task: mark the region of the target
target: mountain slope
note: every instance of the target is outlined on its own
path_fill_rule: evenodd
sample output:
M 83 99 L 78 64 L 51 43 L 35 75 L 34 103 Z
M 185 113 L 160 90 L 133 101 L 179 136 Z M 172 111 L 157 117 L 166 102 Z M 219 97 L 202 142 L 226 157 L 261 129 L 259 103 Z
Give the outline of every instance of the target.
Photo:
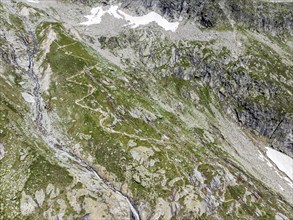
M 180 23 L 175 32 L 169 31 L 153 23 L 133 29 L 124 25 L 128 22 L 106 13 L 101 18 L 101 23 L 89 26 L 79 25 L 87 20 L 83 15 L 90 14 L 90 8 L 83 4 L 102 6 L 100 13 L 109 9 L 107 4 L 116 5 L 115 1 L 92 2 L 40 1 L 8 1 L 0 3 L 1 32 L 0 39 L 1 69 L 0 176 L 0 219 L 200 219 L 228 219 L 232 218 L 261 219 L 292 219 L 292 181 L 266 156 L 266 147 L 270 145 L 292 157 L 292 44 L 292 10 L 292 3 L 271 3 L 259 1 L 248 1 L 245 5 L 232 1 L 197 1 L 193 4 L 188 1 L 148 1 L 122 2 L 117 12 L 121 18 L 124 12 L 130 18 L 156 11 L 166 20 Z M 263 14 L 256 14 L 250 7 L 262 8 Z M 248 10 L 244 15 L 243 6 Z

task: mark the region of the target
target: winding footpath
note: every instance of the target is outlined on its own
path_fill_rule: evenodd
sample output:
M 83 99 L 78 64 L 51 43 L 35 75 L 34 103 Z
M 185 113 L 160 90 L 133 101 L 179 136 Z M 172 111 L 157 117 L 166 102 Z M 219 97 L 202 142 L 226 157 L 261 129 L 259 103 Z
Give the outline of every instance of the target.
M 75 104 L 82 108 L 86 109 L 93 112 L 100 113 L 102 117 L 100 119 L 99 123 L 102 129 L 109 133 L 122 135 L 123 136 L 127 136 L 127 137 L 142 141 L 146 141 L 146 142 L 159 144 L 163 145 L 168 144 L 174 144 L 174 142 L 147 137 L 138 136 L 133 134 L 131 134 L 124 132 L 117 131 L 112 128 L 105 125 L 104 126 L 104 121 L 106 121 L 110 116 L 110 115 L 109 111 L 105 111 L 100 108 L 101 107 L 96 108 L 92 108 L 81 103 L 87 98 L 94 94 L 94 93 L 98 90 L 91 85 L 88 85 L 74 81 L 72 79 L 80 75 L 84 74 L 85 73 L 80 73 L 75 75 L 74 75 L 66 79 L 67 81 L 81 86 L 84 86 L 88 87 L 89 91 L 87 95 L 79 99 L 75 100 Z
M 94 168 L 89 165 L 81 158 L 65 149 L 57 140 L 52 133 L 45 127 L 50 123 L 46 117 L 43 116 L 46 114 L 41 94 L 40 84 L 38 75 L 34 71 L 34 62 L 35 56 L 38 52 L 37 41 L 35 34 L 31 31 L 29 31 L 29 39 L 21 38 L 27 48 L 28 59 L 29 63 L 27 72 L 32 82 L 33 86 L 33 95 L 35 99 L 34 109 L 35 113 L 35 122 L 37 126 L 37 133 L 41 134 L 42 138 L 50 148 L 56 152 L 57 158 L 61 164 L 69 169 L 74 166 L 78 166 L 76 170 L 78 171 L 87 172 L 89 176 L 96 181 L 99 181 L 95 189 L 101 191 L 101 187 L 97 187 L 102 185 L 102 188 L 107 188 L 111 191 L 124 199 L 127 203 L 132 214 L 133 219 L 140 220 L 140 216 L 139 213 L 133 205 L 129 198 L 121 192 L 113 187 L 110 183 L 102 178 L 97 172 Z M 82 180 L 84 174 L 80 172 L 79 175 L 80 175 L 79 179 Z M 89 185 L 88 183 L 84 182 L 85 185 Z M 46 123 L 43 122 L 46 120 Z M 92 187 L 92 185 L 88 187 Z M 63 159 L 66 158 L 66 160 Z

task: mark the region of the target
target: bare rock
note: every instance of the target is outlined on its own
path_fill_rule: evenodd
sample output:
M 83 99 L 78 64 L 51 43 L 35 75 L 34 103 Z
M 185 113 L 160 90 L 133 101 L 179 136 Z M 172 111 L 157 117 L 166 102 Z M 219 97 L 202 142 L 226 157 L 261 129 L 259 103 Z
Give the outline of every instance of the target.
M 148 161 L 149 157 L 153 156 L 154 154 L 153 150 L 149 148 L 141 146 L 138 147 L 133 149 L 132 148 L 131 153 L 132 157 L 141 164 L 142 164 Z
M 35 198 L 37 202 L 40 207 L 42 206 L 45 199 L 45 191 L 44 193 L 43 189 L 36 191 L 35 196 Z
M 37 208 L 37 204 L 36 203 L 30 195 L 26 195 L 25 191 L 24 193 L 23 191 L 22 194 L 20 203 L 20 207 L 22 215 L 26 216 L 32 214 L 35 210 Z
M 4 146 L 1 142 L 0 145 L 0 160 L 2 160 L 4 158 L 5 154 Z

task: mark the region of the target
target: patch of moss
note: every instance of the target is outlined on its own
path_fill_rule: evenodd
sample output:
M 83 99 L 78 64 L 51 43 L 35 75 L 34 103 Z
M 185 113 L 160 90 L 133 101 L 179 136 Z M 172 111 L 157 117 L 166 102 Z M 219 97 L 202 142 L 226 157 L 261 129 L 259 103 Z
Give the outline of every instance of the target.
M 199 173 L 200 171 L 202 175 L 206 178 L 205 183 L 208 184 L 211 182 L 214 176 L 214 171 L 216 169 L 212 166 L 208 164 L 200 164 L 197 169 L 198 169 Z
M 15 26 L 21 31 L 24 31 L 25 32 L 24 24 L 22 20 L 20 18 L 13 14 L 9 14 L 9 18 L 10 20 L 14 25 Z
M 245 187 L 244 187 L 240 185 L 238 186 L 228 186 L 227 188 L 232 198 L 236 200 L 239 200 L 243 198 L 245 191 Z
M 25 189 L 28 193 L 33 194 L 37 190 L 41 189 L 45 190 L 48 184 L 51 183 L 55 186 L 59 186 L 63 188 L 67 185 L 71 183 L 73 179 L 70 175 L 68 171 L 66 169 L 54 164 L 53 164 L 47 160 L 42 156 L 37 156 L 37 157 L 33 162 L 30 167 L 30 175 L 25 185 Z

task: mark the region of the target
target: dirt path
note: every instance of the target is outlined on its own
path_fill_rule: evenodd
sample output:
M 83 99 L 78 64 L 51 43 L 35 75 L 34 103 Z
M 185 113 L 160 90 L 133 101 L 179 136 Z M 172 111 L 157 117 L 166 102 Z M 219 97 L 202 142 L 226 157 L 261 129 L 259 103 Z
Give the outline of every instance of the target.
M 103 109 L 99 107 L 97 108 L 92 108 L 86 105 L 82 104 L 82 103 L 85 99 L 89 97 L 97 91 L 98 90 L 91 85 L 88 85 L 74 81 L 73 78 L 80 75 L 84 74 L 86 73 L 80 73 L 67 78 L 68 83 L 69 82 L 74 83 L 78 85 L 88 87 L 88 94 L 80 99 L 75 100 L 75 104 L 81 107 L 90 111 L 100 113 L 102 117 L 100 119 L 99 123 L 102 128 L 108 133 L 117 134 L 131 138 L 152 143 L 163 144 L 161 145 L 169 144 L 173 144 L 175 143 L 156 139 L 155 138 L 143 137 L 131 134 L 124 132 L 117 131 L 110 127 L 108 127 L 103 123 L 110 117 L 110 113 L 111 112 L 102 110 Z

